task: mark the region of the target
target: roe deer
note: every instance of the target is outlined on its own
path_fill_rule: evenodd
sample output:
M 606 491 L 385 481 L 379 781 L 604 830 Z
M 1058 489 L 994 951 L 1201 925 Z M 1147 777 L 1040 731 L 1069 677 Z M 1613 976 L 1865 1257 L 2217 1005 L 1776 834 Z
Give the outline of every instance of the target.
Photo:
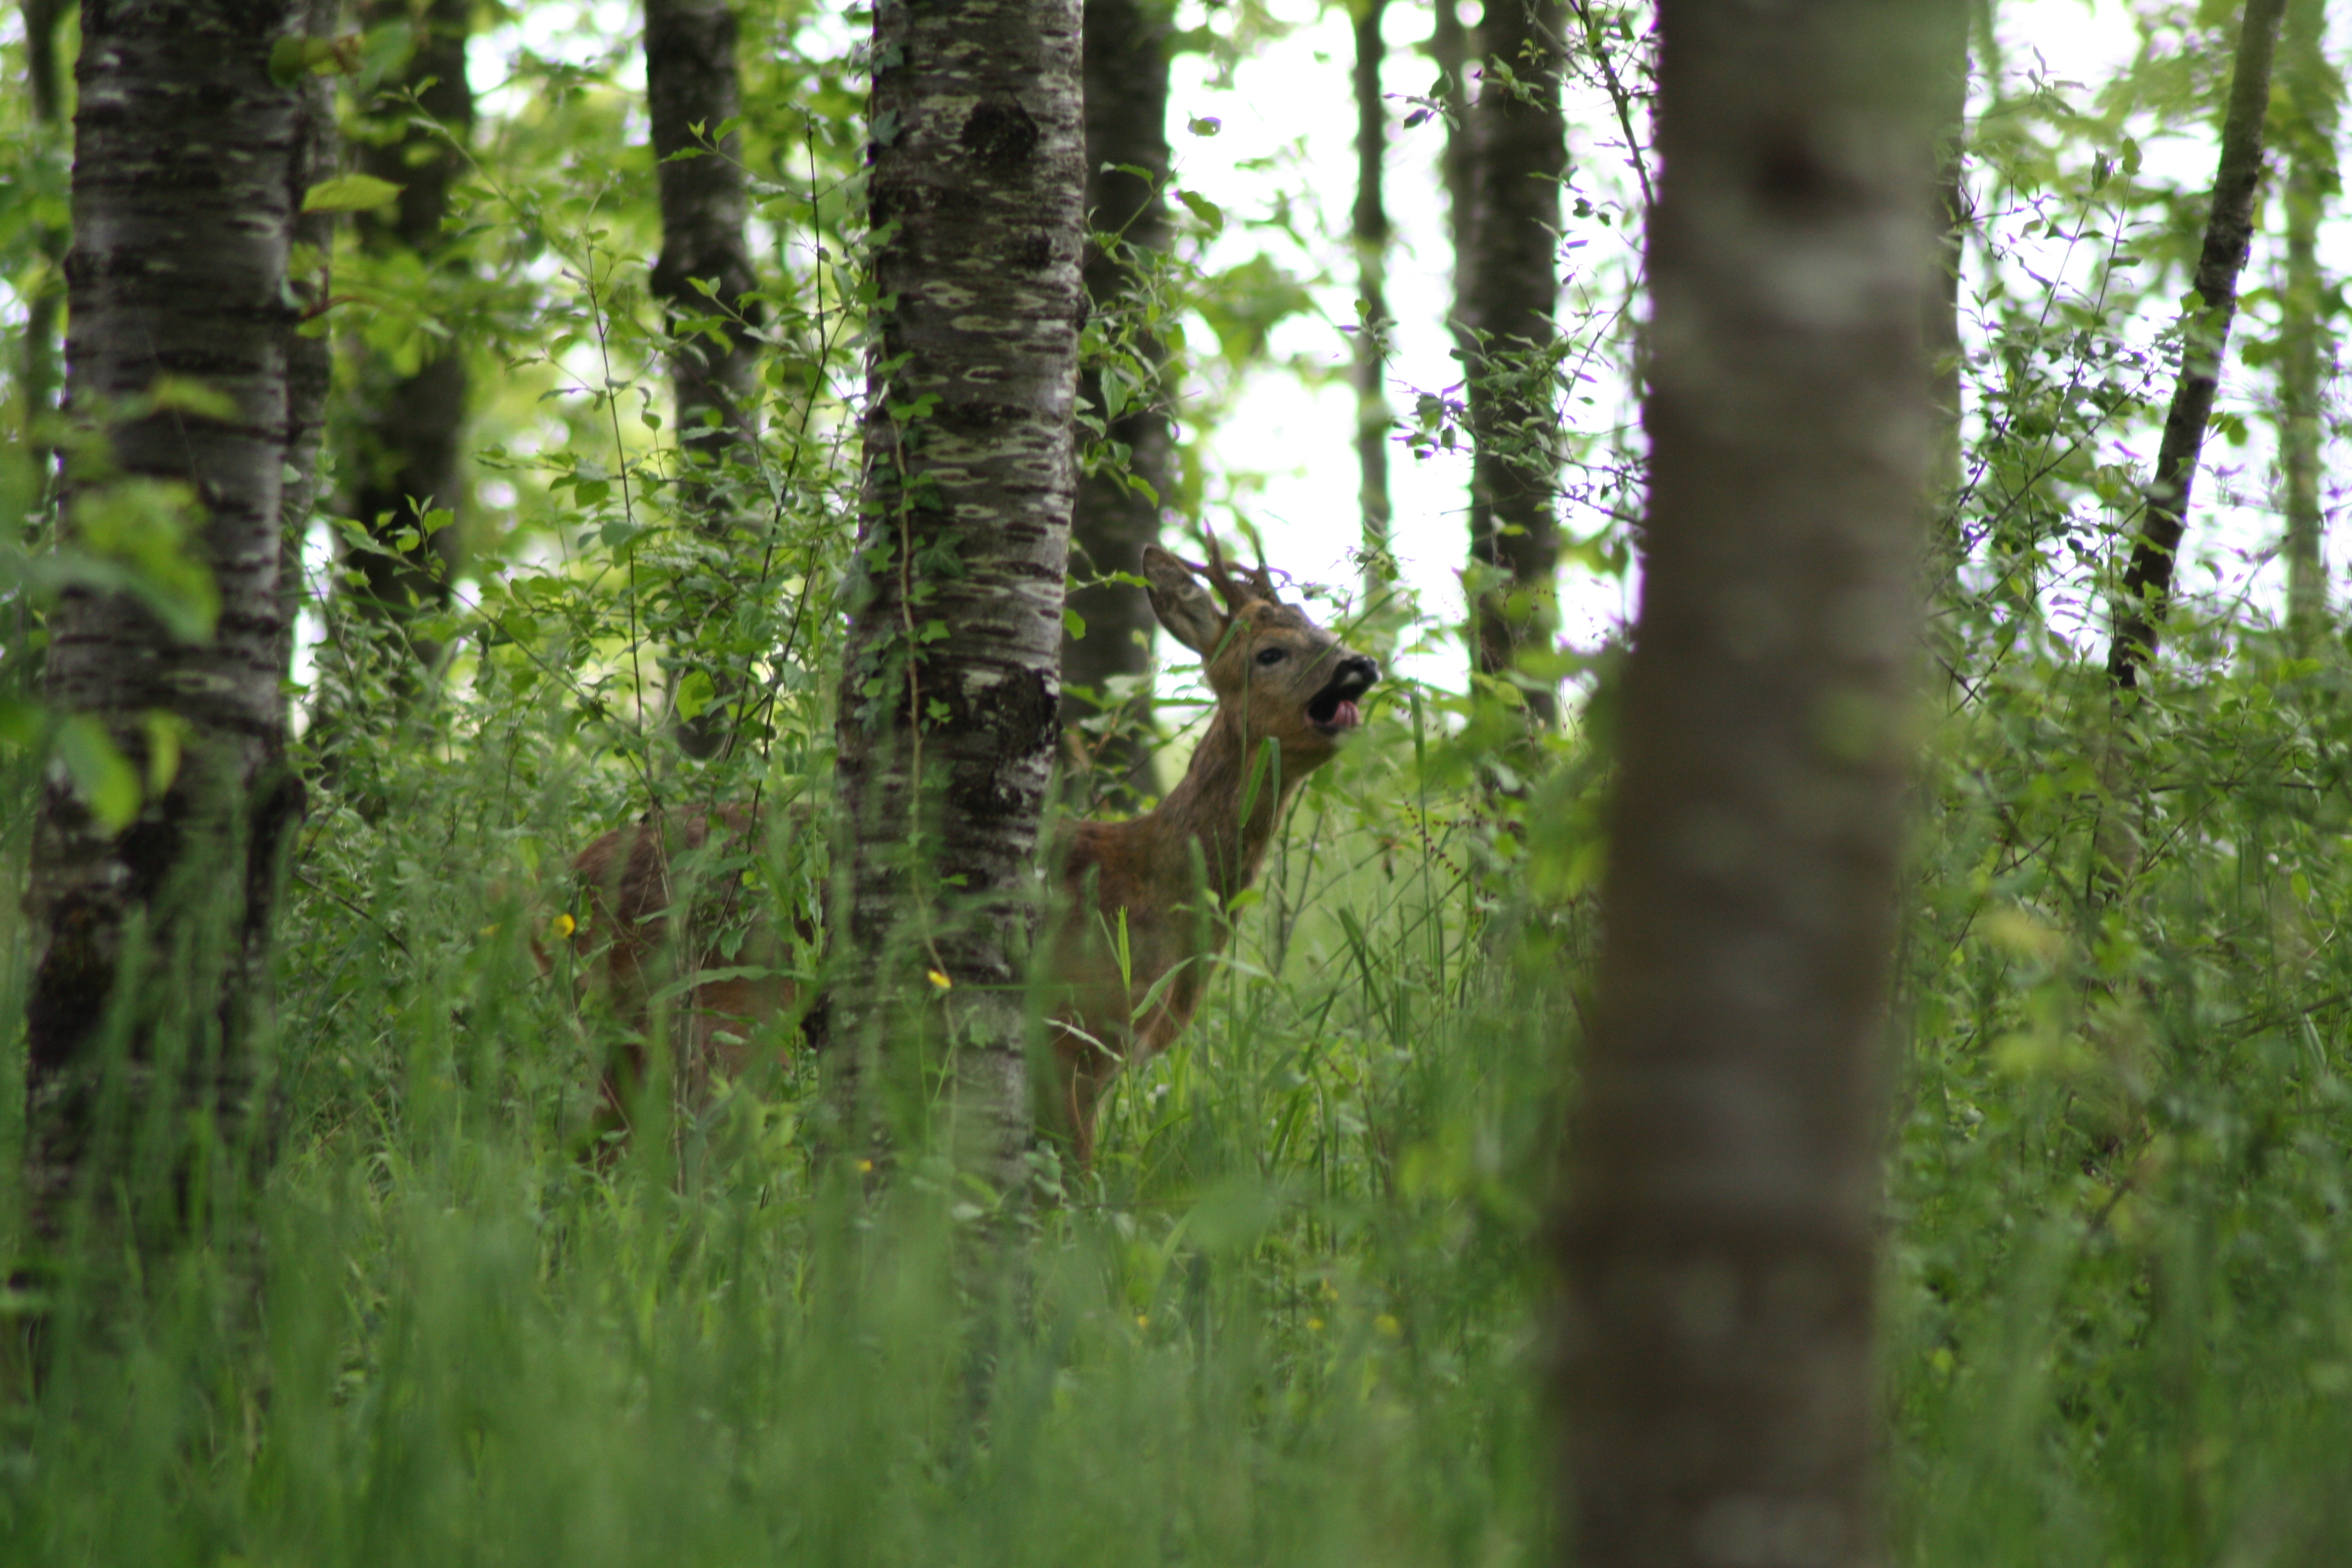
M 602 1078 L 599 1121 L 606 1130 L 625 1127 L 627 1092 L 644 1080 L 648 1064 L 646 1037 L 658 984 L 676 974 L 686 982 L 677 1026 L 677 1089 L 689 1105 L 707 1099 L 714 1069 L 732 1079 L 751 1066 L 751 1038 L 762 1022 L 789 1014 L 799 991 L 786 972 L 791 944 L 779 937 L 764 896 L 745 887 L 740 867 L 759 854 L 761 813 L 741 805 L 650 810 L 639 823 L 602 835 L 572 861 L 582 916 L 572 932 L 573 943 L 588 945 L 590 972 L 600 979 L 613 1009 L 631 1032 Z M 787 808 L 787 823 L 805 831 L 813 813 L 803 800 Z M 796 915 L 793 928 L 803 940 L 814 940 L 812 923 Z M 672 929 L 673 916 L 682 909 L 688 921 L 683 934 Z
M 1210 536 L 1207 564 L 1189 563 L 1153 544 L 1143 552 L 1150 599 L 1163 627 L 1200 656 L 1217 706 L 1183 778 L 1155 810 L 1124 822 L 1067 821 L 1046 853 L 1060 892 L 1050 926 L 1050 978 L 1062 995 L 1050 1022 L 1055 1071 L 1045 1108 L 1084 1166 L 1093 1159 L 1095 1110 L 1105 1088 L 1126 1062 L 1164 1050 L 1191 1021 L 1225 931 L 1224 910 L 1257 874 L 1289 797 L 1360 722 L 1356 702 L 1380 678 L 1379 667 L 1280 599 L 1265 566 L 1235 573 Z M 618 1014 L 640 1031 L 647 1022 L 664 944 L 690 956 L 698 979 L 686 990 L 679 1082 L 689 1097 L 702 1094 L 715 1068 L 740 1072 L 753 1027 L 795 1005 L 795 986 L 774 973 L 785 948 L 767 921 L 755 920 L 739 952 L 722 955 L 715 942 L 741 890 L 739 878 L 716 878 L 700 892 L 690 885 L 709 860 L 743 854 L 756 844 L 756 815 L 739 807 L 672 811 L 599 837 L 573 863 L 584 893 L 587 931 L 607 943 L 596 962 Z M 619 1118 L 624 1098 L 619 1062 L 603 1085 L 607 1116 Z M 631 1044 L 625 1067 L 642 1076 L 643 1045 Z M 681 904 L 689 925 L 682 935 L 667 929 Z

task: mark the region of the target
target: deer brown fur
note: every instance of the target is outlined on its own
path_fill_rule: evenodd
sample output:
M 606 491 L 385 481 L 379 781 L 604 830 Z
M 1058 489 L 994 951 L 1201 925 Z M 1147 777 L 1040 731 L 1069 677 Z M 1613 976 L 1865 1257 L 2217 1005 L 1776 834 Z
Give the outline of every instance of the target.
M 1124 821 L 1068 821 L 1047 851 L 1060 896 L 1049 929 L 1051 978 L 1062 994 L 1052 1018 L 1053 1081 L 1044 1100 L 1046 1120 L 1071 1140 L 1081 1164 L 1092 1161 L 1096 1111 L 1104 1089 L 1125 1064 L 1164 1050 L 1190 1023 L 1225 933 L 1231 900 L 1255 879 L 1289 798 L 1360 722 L 1355 701 L 1380 678 L 1378 667 L 1280 598 L 1265 567 L 1234 571 L 1211 538 L 1207 564 L 1190 563 L 1154 545 L 1144 551 L 1150 597 L 1163 627 L 1200 656 L 1217 706 L 1182 779 L 1155 810 Z M 726 976 L 690 987 L 682 1031 L 681 1087 L 698 1096 L 716 1069 L 740 1073 L 756 1024 L 795 1005 L 791 981 L 728 972 L 776 966 L 782 946 L 761 921 L 736 955 L 722 958 L 709 945 L 728 917 L 707 912 L 718 895 L 742 897 L 739 878 L 719 877 L 701 894 L 679 888 L 679 867 L 742 852 L 755 840 L 756 817 L 739 807 L 675 812 L 602 837 L 574 861 L 589 910 L 588 931 L 606 932 L 598 969 L 622 1017 L 642 1029 L 649 1016 L 654 974 L 677 906 L 693 910 L 683 950 L 698 955 L 698 970 Z M 604 1093 L 615 1114 L 624 1097 L 609 1074 Z M 629 1063 L 642 1074 L 642 1046 Z
M 652 811 L 643 822 L 599 837 L 573 862 L 583 916 L 575 933 L 616 1013 L 633 1031 L 603 1080 L 604 1119 L 614 1125 L 625 1123 L 626 1094 L 644 1079 L 648 1065 L 644 1037 L 658 987 L 679 966 L 676 952 L 691 952 L 696 959 L 678 1022 L 680 1088 L 689 1103 L 707 1097 L 714 1070 L 736 1078 L 750 1065 L 749 1044 L 761 1022 L 790 1011 L 796 1002 L 796 985 L 782 973 L 789 954 L 762 910 L 747 907 L 754 897 L 730 869 L 758 850 L 759 816 L 743 806 Z M 674 912 L 686 910 L 690 928 L 682 942 L 671 928 Z M 731 929 L 745 932 L 732 955 L 722 951 L 720 938 Z

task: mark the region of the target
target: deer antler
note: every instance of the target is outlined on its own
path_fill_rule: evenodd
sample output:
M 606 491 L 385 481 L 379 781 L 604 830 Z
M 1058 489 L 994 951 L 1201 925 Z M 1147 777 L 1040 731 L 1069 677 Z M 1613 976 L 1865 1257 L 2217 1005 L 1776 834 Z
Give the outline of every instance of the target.
M 1226 605 L 1228 614 L 1237 613 L 1244 604 L 1255 599 L 1278 604 L 1278 595 L 1262 554 L 1259 563 L 1245 574 L 1236 573 L 1227 563 L 1213 531 L 1203 522 L 1201 531 L 1208 548 L 1209 560 L 1206 564 L 1189 563 L 1184 563 L 1209 579 Z

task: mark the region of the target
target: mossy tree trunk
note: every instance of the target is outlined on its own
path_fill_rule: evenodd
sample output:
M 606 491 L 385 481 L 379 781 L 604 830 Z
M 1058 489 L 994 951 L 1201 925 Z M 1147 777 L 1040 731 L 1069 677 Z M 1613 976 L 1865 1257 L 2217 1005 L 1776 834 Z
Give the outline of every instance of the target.
M 1653 455 L 1642 605 L 1623 698 L 1595 1016 L 1584 1054 L 1559 1249 L 1565 1300 L 1560 1369 L 1567 1560 L 1580 1564 L 1874 1563 L 1870 1472 L 1880 1391 L 1872 1357 L 1884 1152 L 1880 1083 L 1918 628 L 1913 596 L 1933 434 L 1921 322 L 1934 272 L 1935 47 L 1953 0 L 1831 0 L 1797 9 L 1662 0 L 1658 132 L 1662 183 L 1646 244 L 1654 316 L 1644 422 Z
M 310 486 L 317 413 L 289 394 L 295 329 L 324 279 L 289 277 L 299 203 L 320 157 L 325 96 L 315 77 L 273 78 L 272 47 L 329 20 L 325 9 L 294 0 L 223 5 L 190 0 L 87 0 L 78 78 L 67 388 L 72 405 L 101 413 L 102 450 L 79 455 L 68 479 L 68 544 L 101 552 L 128 515 L 178 520 L 189 562 L 217 599 L 180 578 L 163 582 L 178 611 L 167 623 L 151 595 L 69 589 L 50 614 L 45 697 L 62 721 L 101 731 L 150 786 L 127 824 L 111 823 L 65 779 L 52 775 L 39 800 L 26 896 L 36 960 L 27 1009 L 26 1197 L 35 1235 L 58 1245 L 79 1199 L 152 1247 L 221 1222 L 267 1142 L 261 1036 L 268 956 L 283 850 L 299 816 L 301 794 L 286 761 L 284 507 Z
M 1480 676 L 1511 679 L 1526 650 L 1549 649 L 1557 623 L 1556 447 L 1551 365 L 1559 219 L 1559 181 L 1566 163 L 1565 131 L 1559 104 L 1563 10 L 1559 0 L 1491 0 L 1477 36 L 1484 68 L 1465 116 L 1467 218 L 1459 232 L 1458 291 L 1474 447 L 1470 516 L 1474 668 Z M 1532 719 L 1548 727 L 1557 716 L 1557 695 L 1549 678 L 1526 679 L 1522 689 Z
M 732 580 L 724 564 L 730 545 L 765 519 L 751 503 L 759 459 L 758 341 L 757 278 L 746 237 L 748 195 L 740 133 L 725 128 L 741 113 L 736 15 L 726 0 L 645 0 L 645 46 L 652 138 L 656 158 L 663 242 L 650 282 L 666 312 L 679 469 L 674 492 L 680 510 L 715 546 L 714 583 Z M 743 681 L 739 667 L 708 668 L 717 700 L 679 730 L 680 742 L 692 755 L 711 756 L 723 746 Z M 710 609 L 723 617 L 738 607 L 724 592 L 715 595 Z
M 1024 984 L 1037 891 L 1036 832 L 1060 731 L 1058 662 L 1074 479 L 1072 433 L 1081 294 L 1084 132 L 1077 0 L 984 0 L 949 8 L 884 0 L 875 7 L 869 191 L 874 296 L 895 303 L 875 321 L 864 429 L 864 482 L 858 537 L 845 592 L 850 618 L 839 707 L 837 795 L 846 816 L 829 919 L 835 965 L 827 1012 L 827 1066 L 856 1149 L 876 1135 L 920 1136 L 933 1071 L 950 1075 L 953 1146 L 963 1168 L 1002 1194 L 1017 1191 L 1032 1131 Z
M 1111 417 L 1103 366 L 1088 364 L 1082 371 L 1078 395 L 1096 417 L 1106 418 L 1106 441 L 1128 456 L 1079 479 L 1072 526 L 1072 565 L 1080 582 L 1068 595 L 1085 635 L 1064 637 L 1062 661 L 1076 795 L 1099 796 L 1121 785 L 1139 799 L 1159 790 L 1150 748 L 1150 692 L 1144 685 L 1156 624 L 1142 586 L 1100 580 L 1115 573 L 1140 579 L 1143 548 L 1158 540 L 1162 509 L 1171 501 L 1176 475 L 1170 419 L 1156 383 L 1165 354 L 1156 336 L 1142 327 L 1136 258 L 1166 250 L 1170 226 L 1162 192 L 1171 163 L 1166 127 L 1171 23 L 1168 0 L 1083 0 L 1087 214 L 1093 231 L 1118 237 L 1116 245 L 1089 244 L 1083 267 L 1086 292 L 1110 341 L 1124 341 L 1139 362 L 1143 392 Z M 1107 734 L 1086 721 L 1109 710 L 1118 714 Z

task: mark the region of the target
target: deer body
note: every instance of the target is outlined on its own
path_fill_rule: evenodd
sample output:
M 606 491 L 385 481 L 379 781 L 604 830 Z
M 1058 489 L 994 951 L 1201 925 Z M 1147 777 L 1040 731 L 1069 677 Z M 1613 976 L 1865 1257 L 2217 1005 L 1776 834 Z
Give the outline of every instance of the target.
M 759 816 L 740 805 L 652 812 L 645 822 L 603 835 L 573 860 L 588 940 L 604 944 L 593 965 L 615 1012 L 633 1027 L 633 1037 L 602 1085 L 607 1117 L 621 1121 L 627 1089 L 642 1079 L 647 1065 L 643 1039 L 657 985 L 689 952 L 697 982 L 687 990 L 680 1025 L 682 1088 L 691 1100 L 705 1097 L 714 1069 L 736 1078 L 750 1065 L 749 1040 L 761 1021 L 790 1013 L 798 989 L 782 972 L 790 954 L 762 910 L 746 910 L 740 878 L 718 870 L 757 851 Z M 731 927 L 744 927 L 743 941 L 731 955 L 722 951 L 719 938 Z M 674 910 L 688 910 L 688 929 L 683 935 L 670 929 Z
M 1145 568 L 1155 612 L 1172 635 L 1200 654 L 1218 706 L 1182 779 L 1155 810 L 1126 821 L 1067 823 L 1048 852 L 1057 890 L 1047 963 L 1059 999 L 1052 1016 L 1054 1079 L 1045 1109 L 1085 1164 L 1093 1157 L 1095 1110 L 1104 1089 L 1124 1064 L 1166 1049 L 1190 1023 L 1227 929 L 1224 911 L 1258 872 L 1290 795 L 1360 721 L 1355 702 L 1379 678 L 1378 667 L 1279 599 L 1264 567 L 1244 575 L 1227 568 L 1212 539 L 1209 565 L 1193 567 L 1156 546 L 1146 547 Z M 709 951 L 709 919 L 698 912 L 683 940 L 664 930 L 679 902 L 698 911 L 709 896 L 679 895 L 672 868 L 680 857 L 709 854 L 716 821 L 720 847 L 751 844 L 756 821 L 739 808 L 670 814 L 667 831 L 650 821 L 599 838 L 574 862 L 593 912 L 613 933 L 600 966 L 621 1015 L 642 1027 L 651 998 L 646 976 L 664 941 L 673 941 L 719 978 L 692 987 L 684 1035 L 687 1088 L 698 1091 L 715 1067 L 740 1071 L 744 1041 L 759 1020 L 788 1011 L 797 1000 L 790 981 L 730 974 L 781 956 L 772 932 L 758 933 L 731 959 Z M 606 1097 L 617 1110 L 621 1096 L 608 1079 Z M 1217 590 L 1222 607 L 1202 585 L 1202 574 Z

